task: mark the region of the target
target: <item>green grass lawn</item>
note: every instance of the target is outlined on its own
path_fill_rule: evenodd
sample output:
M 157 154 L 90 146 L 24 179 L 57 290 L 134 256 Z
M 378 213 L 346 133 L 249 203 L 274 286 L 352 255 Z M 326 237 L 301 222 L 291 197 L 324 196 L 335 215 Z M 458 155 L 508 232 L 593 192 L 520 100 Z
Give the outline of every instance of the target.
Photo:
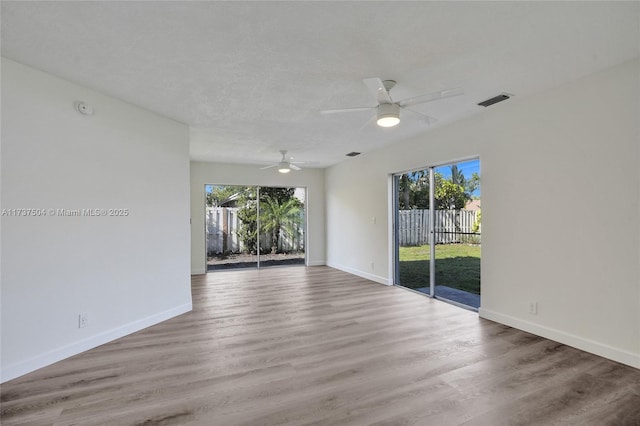
M 436 285 L 444 285 L 480 295 L 480 267 L 481 245 L 453 244 L 437 244 L 436 249 Z M 429 286 L 429 269 L 430 251 L 428 245 L 411 247 L 400 247 L 399 277 L 401 285 L 412 289 Z

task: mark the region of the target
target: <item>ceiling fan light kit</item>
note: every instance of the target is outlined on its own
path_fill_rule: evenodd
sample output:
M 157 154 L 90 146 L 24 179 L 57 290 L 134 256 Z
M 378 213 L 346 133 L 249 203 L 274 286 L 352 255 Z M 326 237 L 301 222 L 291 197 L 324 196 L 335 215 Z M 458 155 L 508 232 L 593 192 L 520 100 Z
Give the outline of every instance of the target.
M 283 161 L 279 163 L 278 168 L 278 172 L 285 174 L 290 172 L 291 170 L 289 163 L 285 161 Z
M 290 172 L 292 169 L 297 171 L 302 170 L 297 164 L 307 164 L 303 162 L 290 161 L 294 159 L 292 157 L 288 158 L 286 157 L 287 151 L 282 149 L 280 152 L 282 156 L 281 160 L 278 162 L 261 168 L 259 169 L 263 170 L 276 167 L 279 173 L 285 174 Z
M 400 114 L 400 108 L 398 104 L 392 104 L 384 103 L 379 105 L 377 113 L 377 125 L 381 127 L 392 127 L 397 125 L 400 121 L 399 112 Z

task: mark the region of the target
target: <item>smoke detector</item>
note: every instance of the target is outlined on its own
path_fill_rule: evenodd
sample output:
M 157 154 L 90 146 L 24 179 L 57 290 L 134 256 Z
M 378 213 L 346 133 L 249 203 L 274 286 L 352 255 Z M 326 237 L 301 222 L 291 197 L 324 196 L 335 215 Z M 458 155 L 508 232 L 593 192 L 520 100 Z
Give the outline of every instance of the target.
M 94 111 L 93 107 L 86 103 L 81 101 L 77 101 L 79 102 L 75 102 L 75 107 L 78 112 L 84 115 L 93 115 Z

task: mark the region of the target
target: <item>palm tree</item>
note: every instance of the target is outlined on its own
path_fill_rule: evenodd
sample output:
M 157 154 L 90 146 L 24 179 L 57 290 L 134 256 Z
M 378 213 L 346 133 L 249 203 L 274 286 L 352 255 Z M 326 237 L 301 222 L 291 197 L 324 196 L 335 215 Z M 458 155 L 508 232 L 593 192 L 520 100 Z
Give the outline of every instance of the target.
M 276 253 L 279 239 L 281 237 L 283 230 L 290 235 L 294 234 L 301 223 L 301 204 L 299 200 L 295 198 L 283 200 L 266 196 L 261 200 L 260 209 L 260 226 L 263 231 L 267 233 L 271 233 L 271 252 Z

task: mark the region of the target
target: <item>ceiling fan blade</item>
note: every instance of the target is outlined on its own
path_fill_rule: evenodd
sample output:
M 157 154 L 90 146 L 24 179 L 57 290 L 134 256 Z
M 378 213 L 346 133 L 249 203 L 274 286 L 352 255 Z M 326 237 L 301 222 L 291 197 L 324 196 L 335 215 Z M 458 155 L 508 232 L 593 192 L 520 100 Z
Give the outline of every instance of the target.
M 260 170 L 262 170 L 272 168 L 277 166 L 277 164 L 274 164 L 260 168 Z
M 431 125 L 437 122 L 438 120 L 433 117 L 427 115 L 413 110 L 405 107 L 404 106 L 403 111 L 407 111 L 417 116 L 428 125 Z
M 302 170 L 301 168 L 294 164 L 290 163 L 289 162 L 289 167 L 293 170 L 300 171 L 298 170 Z
M 354 112 L 367 111 L 372 110 L 378 108 L 376 107 L 356 107 L 354 108 L 332 109 L 319 111 L 322 114 L 330 114 L 337 113 Z
M 431 93 L 410 98 L 405 99 L 397 102 L 400 107 L 406 107 L 438 100 L 461 95 L 464 93 L 462 87 L 454 88 Z
M 393 103 L 389 93 L 380 78 L 367 78 L 363 80 L 363 81 L 368 88 L 375 96 L 379 103 Z
M 376 117 L 376 115 L 372 115 L 358 130 L 359 133 L 363 131 L 362 130 L 369 126 L 371 123 L 375 121 Z

